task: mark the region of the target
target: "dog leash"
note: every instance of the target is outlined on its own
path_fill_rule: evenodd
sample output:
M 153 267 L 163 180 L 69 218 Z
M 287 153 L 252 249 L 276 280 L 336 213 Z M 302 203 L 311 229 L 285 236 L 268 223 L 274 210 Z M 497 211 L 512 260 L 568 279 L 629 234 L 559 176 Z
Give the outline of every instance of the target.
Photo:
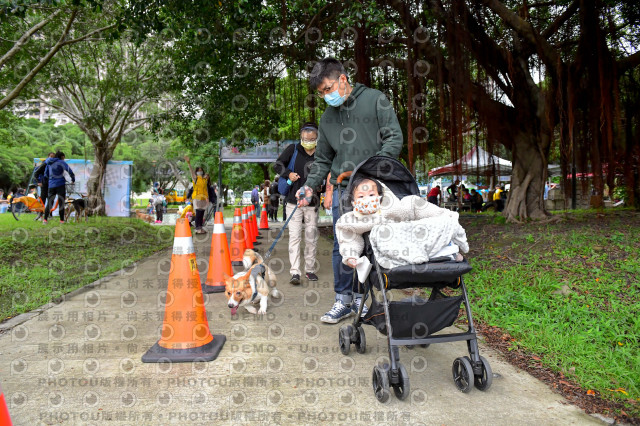
M 263 258 L 264 260 L 265 261 L 269 259 L 274 248 L 277 243 L 281 237 L 289 222 L 293 216 L 298 207 L 297 203 L 296 205 L 285 222 L 281 230 L 268 250 Z

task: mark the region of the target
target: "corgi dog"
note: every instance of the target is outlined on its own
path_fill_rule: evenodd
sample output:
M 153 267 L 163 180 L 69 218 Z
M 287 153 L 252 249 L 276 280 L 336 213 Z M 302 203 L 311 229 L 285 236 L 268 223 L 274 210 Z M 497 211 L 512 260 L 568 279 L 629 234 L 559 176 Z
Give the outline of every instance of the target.
M 151 223 L 155 220 L 153 218 L 151 215 L 145 214 L 139 211 L 136 211 L 136 216 L 140 219 L 146 222 Z
M 243 265 L 245 270 L 232 276 L 225 275 L 225 290 L 228 300 L 228 306 L 231 310 L 231 314 L 235 315 L 239 307 L 243 306 L 252 314 L 266 314 L 269 295 L 275 297 L 279 297 L 279 293 L 276 287 L 276 276 L 273 272 L 264 262 L 262 257 L 252 249 L 246 249 L 243 255 Z M 259 310 L 252 306 L 255 303 L 260 303 Z

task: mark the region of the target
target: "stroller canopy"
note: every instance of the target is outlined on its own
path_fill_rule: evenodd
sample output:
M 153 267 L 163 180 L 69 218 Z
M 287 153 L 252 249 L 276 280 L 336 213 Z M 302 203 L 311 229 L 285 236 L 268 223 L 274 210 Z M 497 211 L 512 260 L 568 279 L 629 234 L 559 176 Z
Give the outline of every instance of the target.
M 373 156 L 356 166 L 350 178 L 346 191 L 347 195 L 352 193 L 352 183 L 358 176 L 376 179 L 383 183 L 400 199 L 408 195 L 420 195 L 418 186 L 409 170 L 399 161 L 390 157 L 384 156 Z

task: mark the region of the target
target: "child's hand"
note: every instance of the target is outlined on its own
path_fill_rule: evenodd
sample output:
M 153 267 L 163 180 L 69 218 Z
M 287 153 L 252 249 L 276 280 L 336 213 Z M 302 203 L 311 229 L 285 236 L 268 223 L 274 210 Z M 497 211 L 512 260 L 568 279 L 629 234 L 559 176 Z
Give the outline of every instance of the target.
M 349 266 L 353 268 L 355 268 L 357 264 L 356 265 L 357 260 L 354 258 L 348 258 L 346 264 Z

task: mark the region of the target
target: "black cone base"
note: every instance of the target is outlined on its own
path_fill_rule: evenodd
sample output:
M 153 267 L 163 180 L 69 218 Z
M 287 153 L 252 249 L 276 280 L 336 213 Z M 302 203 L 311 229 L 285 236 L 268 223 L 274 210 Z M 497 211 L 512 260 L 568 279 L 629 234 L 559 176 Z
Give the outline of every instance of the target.
M 157 343 L 148 350 L 142 357 L 142 362 L 147 363 L 182 362 L 205 361 L 211 361 L 216 359 L 222 348 L 226 340 L 226 335 L 213 335 L 213 340 L 207 344 L 196 348 L 180 349 L 169 349 L 161 347 Z
M 257 236 L 256 234 L 256 239 L 263 239 L 264 237 L 258 234 Z
M 232 266 L 243 266 L 243 262 L 241 261 L 233 261 L 231 262 Z
M 224 292 L 225 290 L 225 285 L 208 285 L 204 283 L 202 283 L 202 289 L 203 293 L 209 294 L 210 293 L 217 293 Z

